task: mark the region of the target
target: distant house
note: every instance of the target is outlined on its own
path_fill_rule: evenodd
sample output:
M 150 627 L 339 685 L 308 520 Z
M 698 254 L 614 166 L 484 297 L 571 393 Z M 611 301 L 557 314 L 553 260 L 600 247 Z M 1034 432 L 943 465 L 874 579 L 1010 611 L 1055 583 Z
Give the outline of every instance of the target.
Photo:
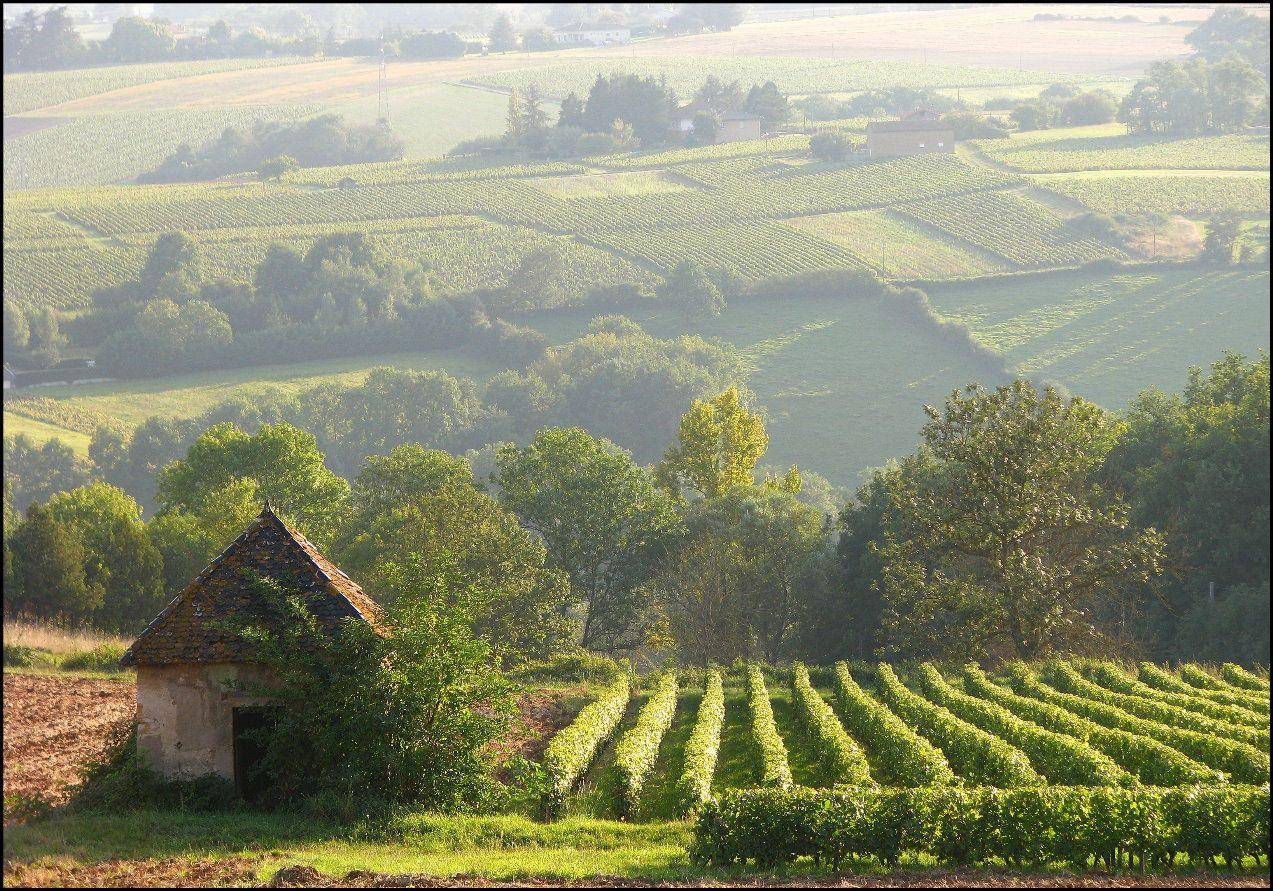
M 718 114 L 720 122 L 714 144 L 762 138 L 764 134 L 763 123 L 759 116 L 743 111 Z M 694 131 L 694 118 L 701 113 L 713 113 L 713 108 L 697 101 L 692 101 L 677 109 L 674 119 L 676 130 L 685 137 Z
M 564 47 L 618 45 L 630 43 L 632 36 L 631 28 L 624 26 L 595 26 L 582 24 L 554 32 L 553 38 L 556 45 Z
M 340 189 L 352 189 L 357 187 L 357 183 L 356 180 L 349 176 L 345 176 L 337 182 L 337 187 Z
M 148 767 L 165 776 L 190 778 L 214 773 L 233 781 L 241 794 L 251 798 L 263 745 L 251 733 L 270 721 L 270 699 L 239 685 L 248 684 L 267 689 L 273 681 L 252 642 L 234 630 L 235 623 L 283 631 L 287 619 L 269 608 L 253 582 L 254 577 L 275 580 L 302 598 L 317 621 L 319 634 L 336 635 L 343 620 L 350 619 L 381 627 L 381 609 L 356 583 L 324 557 L 311 542 L 276 515 L 267 502 L 259 517 L 157 615 L 124 654 L 120 664 L 137 669 L 137 748 Z
M 870 158 L 875 159 L 907 156 L 928 153 L 953 153 L 955 145 L 954 131 L 952 126 L 942 121 L 940 114 L 928 109 L 917 109 L 894 121 L 882 121 L 870 122 L 867 126 L 867 152 Z

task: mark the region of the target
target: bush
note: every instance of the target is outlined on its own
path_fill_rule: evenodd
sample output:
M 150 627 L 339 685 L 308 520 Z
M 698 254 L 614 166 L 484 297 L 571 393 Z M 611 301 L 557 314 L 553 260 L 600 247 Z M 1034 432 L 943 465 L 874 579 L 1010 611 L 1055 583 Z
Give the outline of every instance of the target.
M 34 667 L 47 667 L 57 665 L 56 656 L 46 648 L 4 643 L 3 648 L 3 665 L 7 667 L 29 668 Z
M 822 160 L 836 162 L 844 161 L 850 158 L 859 149 L 854 140 L 847 134 L 838 130 L 820 130 L 812 135 L 810 139 L 810 152 L 813 157 Z
M 236 809 L 243 805 L 231 782 L 220 775 L 211 774 L 187 780 L 168 780 L 147 768 L 136 747 L 135 730 L 131 727 L 112 742 L 102 760 L 90 763 L 84 780 L 70 800 L 71 809 L 111 813 L 149 808 L 190 811 L 220 811 Z
M 965 721 L 907 689 L 888 665 L 882 663 L 876 668 L 882 697 L 895 712 L 940 748 L 954 769 L 968 781 L 1006 788 L 1043 784 L 1043 779 L 1033 769 L 1024 753 L 995 736 Z
M 840 661 L 835 668 L 834 682 L 841 715 L 850 734 L 865 743 L 873 757 L 872 768 L 879 780 L 885 784 L 905 787 L 953 784 L 956 778 L 942 753 L 923 737 L 916 733 L 882 703 L 870 696 L 853 680 L 846 663 Z
M 546 660 L 529 662 L 509 674 L 519 681 L 529 682 L 610 683 L 626 674 L 627 666 L 607 656 L 580 649 L 574 652 L 558 655 Z
M 703 805 L 696 823 L 690 856 L 697 862 L 725 867 L 750 861 L 765 869 L 806 855 L 837 870 L 848 857 L 873 857 L 885 865 L 895 864 L 903 853 L 934 858 L 943 864 L 963 866 L 997 859 L 1017 868 L 1057 864 L 1085 870 L 1092 862 L 1110 869 L 1143 867 L 1170 868 L 1179 854 L 1186 854 L 1195 867 L 1209 865 L 1210 858 L 1222 856 L 1229 865 L 1239 865 L 1243 857 L 1269 858 L 1269 786 L 1184 787 L 1179 789 L 1058 786 L 1018 789 L 932 787 L 902 790 L 867 787 L 733 790 Z
M 708 673 L 704 695 L 700 703 L 694 727 L 684 749 L 684 768 L 678 786 L 683 812 L 688 813 L 711 796 L 711 788 L 718 756 L 725 711 L 722 678 L 719 670 L 713 669 Z
M 638 715 L 636 723 L 620 740 L 616 749 L 615 760 L 616 791 L 621 815 L 630 815 L 636 810 L 644 781 L 657 758 L 660 744 L 674 717 L 677 704 L 678 686 L 675 672 L 667 672 L 659 679 L 654 691 Z
M 69 670 L 122 671 L 120 661 L 124 653 L 124 648 L 115 645 L 101 644 L 90 650 L 75 652 L 64 657 L 61 663 L 61 668 Z
M 761 786 L 786 788 L 793 784 L 785 746 L 777 729 L 763 674 L 757 665 L 748 665 L 745 671 L 751 730 L 751 739 L 754 748 L 758 782 Z
M 571 724 L 556 734 L 545 751 L 543 763 L 549 785 L 543 801 L 544 816 L 550 819 L 558 816 L 565 797 L 591 763 L 602 743 L 609 738 L 624 716 L 631 693 L 629 679 L 626 674 L 610 684 L 594 702 L 584 708 Z
M 820 767 L 828 784 L 864 785 L 872 782 L 866 759 L 862 750 L 847 732 L 831 708 L 811 685 L 807 669 L 802 663 L 794 663 L 792 670 L 792 694 L 797 718 L 811 745 L 811 751 Z

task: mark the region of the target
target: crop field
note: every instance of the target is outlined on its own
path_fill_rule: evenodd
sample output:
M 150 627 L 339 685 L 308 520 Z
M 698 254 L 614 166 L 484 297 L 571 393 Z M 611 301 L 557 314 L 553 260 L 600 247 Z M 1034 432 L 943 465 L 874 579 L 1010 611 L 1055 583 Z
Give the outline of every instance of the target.
M 1122 123 L 1096 126 L 1033 131 L 1012 134 L 1008 139 L 977 139 L 973 144 L 993 160 L 1019 171 L 1036 173 L 1130 169 L 1269 170 L 1269 136 L 1235 134 L 1186 138 L 1152 138 L 1128 134 Z
M 1003 354 L 1010 367 L 1034 377 L 1060 381 L 1074 393 L 1112 408 L 1124 407 L 1146 386 L 1175 391 L 1183 386 L 1186 367 L 1207 364 L 1229 349 L 1251 356 L 1270 347 L 1269 272 L 1204 267 L 1189 269 L 1153 269 L 1109 273 L 1081 272 L 962 285 L 934 286 L 928 290 L 934 307 L 944 316 L 967 324 L 979 340 Z
M 544 762 L 551 789 L 545 803 L 547 816 L 625 817 L 634 821 L 670 820 L 696 813 L 695 849 L 711 863 L 772 865 L 807 855 L 826 860 L 873 855 L 891 866 L 901 858 L 928 855 L 946 863 L 1002 859 L 1041 866 L 1058 860 L 1077 866 L 1135 866 L 1136 841 L 1142 832 L 1160 833 L 1166 851 L 1188 853 L 1201 866 L 1204 852 L 1224 855 L 1233 866 L 1268 857 L 1269 697 L 1266 679 L 1247 673 L 1212 675 L 1193 665 L 1179 674 L 1145 663 L 1130 671 L 1118 664 L 1055 661 L 1029 666 L 1019 662 L 990 675 L 975 666 L 943 671 L 928 662 L 905 670 L 888 666 L 768 669 L 753 664 L 733 671 L 666 671 L 631 691 L 625 679 L 599 690 L 596 699 L 548 744 Z M 965 849 L 952 849 L 924 831 L 879 839 L 877 823 L 934 821 L 942 827 L 958 818 Z M 1115 825 L 1090 820 L 1091 808 L 1124 815 Z M 959 816 L 927 812 L 924 801 L 954 807 Z M 966 833 L 983 822 L 987 833 L 980 849 Z M 1123 842 L 1101 846 L 1098 837 L 1125 834 Z M 816 814 L 836 812 L 827 825 Z
M 1203 171 L 1196 175 L 1179 172 L 1159 174 L 1147 171 L 1086 176 L 1069 174 L 1039 177 L 1036 182 L 1053 191 L 1080 202 L 1097 212 L 1109 214 L 1143 214 L 1147 213 L 1211 215 L 1224 214 L 1265 215 L 1269 213 L 1269 176 L 1267 172 L 1224 171 L 1225 176 Z
M 871 62 L 811 57 L 771 56 L 660 56 L 619 57 L 527 67 L 467 78 L 466 82 L 508 90 L 536 85 L 545 95 L 560 98 L 572 92 L 584 96 L 597 76 L 616 71 L 666 79 L 669 86 L 681 96 L 691 96 L 709 74 L 727 82 L 736 80 L 745 85 L 772 80 L 784 94 L 845 93 L 897 86 L 918 89 L 940 87 L 982 87 L 1037 82 L 1038 74 L 1009 68 L 981 68 L 972 66 L 901 62 L 886 66 Z M 1055 75 L 1060 82 L 1079 79 L 1071 75 Z
M 550 176 L 529 180 L 530 184 L 552 196 L 565 199 L 598 198 L 617 196 L 659 194 L 674 192 L 693 191 L 700 187 L 691 184 L 667 171 L 656 170 L 613 173 L 599 173 L 557 176 Z
M 788 219 L 785 223 L 836 244 L 853 254 L 863 266 L 882 272 L 885 277 L 900 279 L 954 279 L 988 274 L 1008 270 L 1008 264 L 967 244 L 960 244 L 957 239 L 942 236 L 892 212 L 883 210 L 834 213 Z
M 960 237 L 1020 268 L 1076 265 L 1102 258 L 1121 258 L 1121 252 L 1109 244 L 1071 232 L 1065 221 L 1045 205 L 1013 193 L 985 191 L 899 206 L 897 212 L 956 237 Z

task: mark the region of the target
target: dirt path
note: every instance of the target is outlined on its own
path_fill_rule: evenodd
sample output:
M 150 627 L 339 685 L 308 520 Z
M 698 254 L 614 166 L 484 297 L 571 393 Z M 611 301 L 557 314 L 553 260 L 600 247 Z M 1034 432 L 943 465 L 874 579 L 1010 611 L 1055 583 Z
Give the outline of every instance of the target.
M 81 780 L 85 763 L 101 756 L 112 738 L 132 719 L 135 708 L 135 684 L 128 680 L 104 680 L 4 672 L 3 681 L 3 792 L 7 806 L 11 796 L 39 798 L 55 803 L 65 800 L 67 786 Z

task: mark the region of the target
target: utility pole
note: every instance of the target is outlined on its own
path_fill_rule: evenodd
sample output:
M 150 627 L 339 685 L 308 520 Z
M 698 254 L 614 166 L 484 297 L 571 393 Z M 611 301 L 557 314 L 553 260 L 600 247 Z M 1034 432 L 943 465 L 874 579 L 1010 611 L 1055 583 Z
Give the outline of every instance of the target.
M 388 112 L 386 91 L 387 87 L 387 63 L 385 47 L 385 35 L 382 27 L 382 38 L 378 79 L 378 92 L 377 96 L 378 112 L 378 122 L 388 124 Z
M 880 245 L 880 271 L 881 277 L 885 277 L 885 242 L 883 238 L 881 238 Z
M 1210 605 L 1214 606 L 1215 602 L 1215 582 L 1210 580 L 1208 591 L 1208 599 Z

